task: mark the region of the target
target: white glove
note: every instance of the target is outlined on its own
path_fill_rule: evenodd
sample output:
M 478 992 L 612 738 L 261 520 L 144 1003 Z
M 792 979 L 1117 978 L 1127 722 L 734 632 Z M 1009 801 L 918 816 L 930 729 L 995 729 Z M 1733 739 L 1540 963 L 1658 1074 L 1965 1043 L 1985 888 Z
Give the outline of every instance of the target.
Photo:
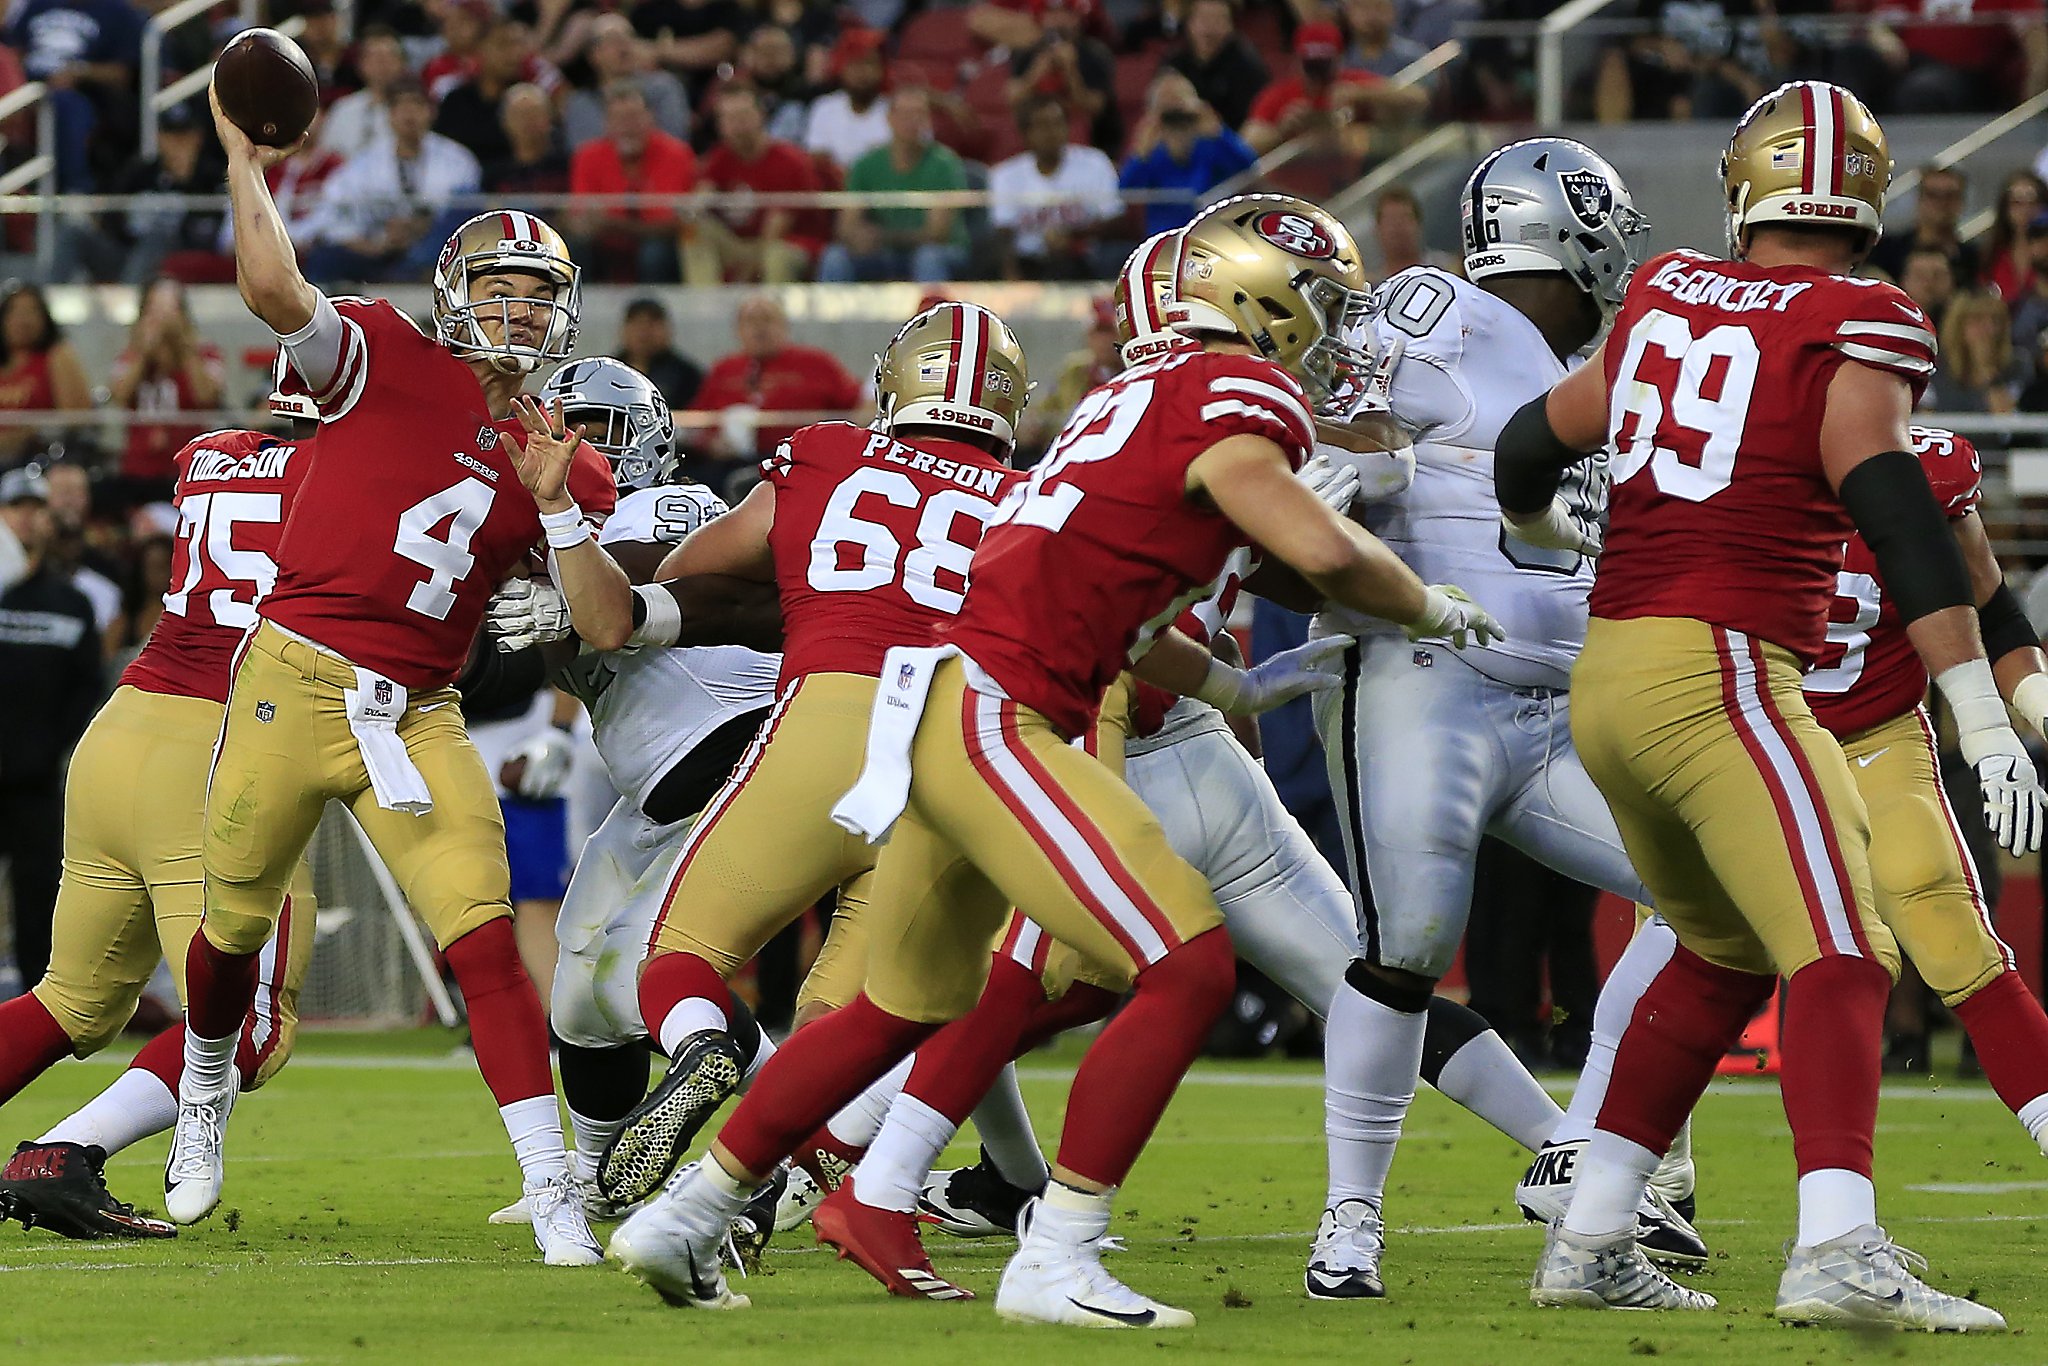
M 1361 476 L 1356 466 L 1333 460 L 1319 444 L 1316 451 L 1307 459 L 1296 473 L 1296 479 L 1340 517 L 1347 513 L 1360 490 Z
M 1520 521 L 1503 512 L 1502 522 L 1509 534 L 1535 548 L 1570 552 L 1589 557 L 1599 557 L 1604 545 L 1604 526 L 1600 520 L 1588 517 L 1568 506 L 1562 497 L 1554 497 L 1548 508 L 1533 520 Z
M 511 652 L 536 644 L 562 639 L 572 634 L 571 612 L 565 598 L 553 584 L 542 580 L 516 578 L 507 581 L 490 600 L 486 614 L 486 624 L 500 651 Z
M 551 726 L 518 745 L 507 757 L 504 767 L 509 768 L 522 761 L 524 765 L 513 787 L 519 796 L 531 800 L 542 800 L 558 796 L 566 784 L 573 764 L 573 747 L 568 736 L 560 730 Z
M 2048 674 L 2030 674 L 2020 680 L 2014 689 L 2009 709 L 2038 735 L 2048 738 Z
M 1483 647 L 1507 638 L 1507 634 L 1498 622 L 1462 590 L 1454 585 L 1432 585 L 1427 588 L 1424 611 L 1414 621 L 1404 624 L 1410 640 L 1447 639 L 1455 649 L 1464 650 L 1469 645 Z
M 1339 635 L 1321 638 L 1277 654 L 1246 671 L 1217 660 L 1212 660 L 1207 677 L 1192 695 L 1229 714 L 1245 716 L 1258 715 L 1302 695 L 1336 688 L 1342 680 L 1326 668 L 1354 643 L 1351 637 Z
M 2048 793 L 2044 793 L 2030 756 L 2009 723 L 1988 662 L 1980 658 L 1950 667 L 1935 679 L 1955 718 L 1960 752 L 1976 773 L 1983 799 L 1986 823 L 1997 844 L 2014 855 L 2040 850 L 2048 821 Z

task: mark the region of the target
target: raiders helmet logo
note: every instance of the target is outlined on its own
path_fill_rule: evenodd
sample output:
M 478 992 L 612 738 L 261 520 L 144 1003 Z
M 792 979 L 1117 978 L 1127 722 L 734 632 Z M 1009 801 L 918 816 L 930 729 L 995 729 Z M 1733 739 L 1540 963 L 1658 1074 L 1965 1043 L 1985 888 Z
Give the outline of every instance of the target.
M 1593 171 L 1579 170 L 1559 172 L 1559 181 L 1567 202 L 1573 213 L 1586 227 L 1596 229 L 1607 223 L 1613 209 L 1613 191 L 1611 183 L 1605 176 Z
M 1252 230 L 1256 235 L 1290 254 L 1311 259 L 1331 259 L 1337 254 L 1336 245 L 1314 221 L 1300 214 L 1274 211 L 1263 214 L 1253 221 Z

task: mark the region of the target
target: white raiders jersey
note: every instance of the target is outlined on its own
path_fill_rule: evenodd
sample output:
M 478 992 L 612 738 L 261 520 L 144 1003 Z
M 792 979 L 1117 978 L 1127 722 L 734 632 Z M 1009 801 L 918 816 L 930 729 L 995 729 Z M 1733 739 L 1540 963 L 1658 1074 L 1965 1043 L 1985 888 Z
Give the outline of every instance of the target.
M 782 658 L 735 645 L 679 648 L 633 647 L 605 653 L 585 649 L 564 672 L 564 685 L 587 705 L 592 719 L 594 741 L 618 791 L 638 806 L 661 778 L 711 732 L 734 717 L 773 705 Z M 728 504 L 703 485 L 674 485 L 641 489 L 623 497 L 599 533 L 600 544 L 641 541 L 675 545 L 698 526 L 728 511 Z
M 1509 638 L 1489 648 L 1457 652 L 1454 657 L 1509 686 L 1564 688 L 1584 640 L 1594 563 L 1583 556 L 1534 548 L 1505 533 L 1493 488 L 1493 452 L 1499 433 L 1512 414 L 1568 374 L 1533 321 L 1491 294 L 1438 268 L 1413 266 L 1379 287 L 1359 341 L 1379 355 L 1396 336 L 1405 340 L 1405 355 L 1392 377 L 1392 416 L 1415 437 L 1416 473 L 1407 492 L 1364 507 L 1364 523 L 1427 583 L 1459 585 L 1503 624 Z M 1605 455 L 1572 468 L 1560 493 L 1592 511 L 1605 504 L 1608 480 Z M 1317 632 L 1362 634 L 1392 630 L 1385 622 L 1330 606 L 1318 617 Z

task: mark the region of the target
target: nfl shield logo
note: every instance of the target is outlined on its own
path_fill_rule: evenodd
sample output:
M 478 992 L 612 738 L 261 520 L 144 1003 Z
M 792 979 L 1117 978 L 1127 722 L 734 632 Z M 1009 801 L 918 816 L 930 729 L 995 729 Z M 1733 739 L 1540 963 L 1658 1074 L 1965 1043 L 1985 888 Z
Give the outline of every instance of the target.
M 1577 218 L 1588 228 L 1598 228 L 1607 221 L 1613 207 L 1613 193 L 1611 184 L 1605 176 L 1593 171 L 1580 170 L 1559 173 L 1559 179 L 1568 204 Z
M 500 433 L 493 427 L 487 424 L 480 427 L 476 440 L 479 449 L 483 451 L 490 451 L 496 448 Z
M 394 696 L 394 688 L 392 682 L 386 679 L 377 679 L 374 684 L 374 696 L 377 705 L 381 707 L 391 706 Z
M 271 723 L 274 719 L 276 712 L 274 702 L 267 700 L 259 700 L 255 707 L 254 712 L 258 721 L 265 724 Z
M 1412 652 L 1412 662 L 1415 667 L 1426 668 L 1433 668 L 1435 655 L 1428 650 L 1418 648 Z
M 916 670 L 914 664 L 904 663 L 899 666 L 896 683 L 899 690 L 908 691 L 913 683 Z

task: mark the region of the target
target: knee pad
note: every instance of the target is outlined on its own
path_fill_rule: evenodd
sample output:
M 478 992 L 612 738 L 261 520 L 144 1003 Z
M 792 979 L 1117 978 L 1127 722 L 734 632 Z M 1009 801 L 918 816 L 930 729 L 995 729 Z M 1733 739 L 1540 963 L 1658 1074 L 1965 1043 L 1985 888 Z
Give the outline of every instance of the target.
M 33 987 L 31 993 L 46 1008 L 71 1042 L 74 1057 L 84 1058 L 101 1051 L 118 1036 L 134 1013 L 141 989 L 123 993 L 125 1000 L 95 999 L 94 995 L 54 981 L 47 976 Z
M 282 890 L 266 905 L 237 905 L 226 897 L 215 897 L 217 892 L 231 892 L 239 889 L 218 887 L 210 881 L 207 888 L 209 905 L 198 930 L 216 949 L 228 954 L 245 955 L 259 953 L 272 937 L 282 905 Z M 247 889 L 253 901 L 257 895 L 268 895 L 261 889 Z
M 1430 1008 L 1434 995 L 1427 988 L 1396 983 L 1383 976 L 1363 959 L 1354 959 L 1345 973 L 1345 982 L 1360 994 L 1390 1009 L 1410 1014 L 1420 1013 Z

